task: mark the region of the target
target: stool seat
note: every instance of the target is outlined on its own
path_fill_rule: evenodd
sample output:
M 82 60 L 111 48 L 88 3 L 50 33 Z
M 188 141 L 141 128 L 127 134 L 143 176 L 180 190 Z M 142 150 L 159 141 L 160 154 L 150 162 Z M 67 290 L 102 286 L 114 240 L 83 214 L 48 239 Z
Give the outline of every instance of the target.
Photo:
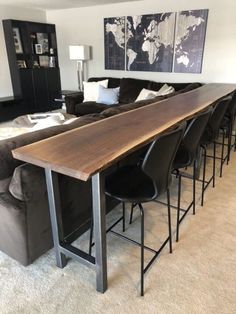
M 137 167 L 136 165 L 128 165 L 120 168 L 114 173 L 110 175 L 106 178 L 106 194 L 107 194 L 119 200 L 124 202 L 139 203 L 148 202 L 152 200 L 156 197 L 155 188 L 152 179 L 142 171 L 141 167 Z

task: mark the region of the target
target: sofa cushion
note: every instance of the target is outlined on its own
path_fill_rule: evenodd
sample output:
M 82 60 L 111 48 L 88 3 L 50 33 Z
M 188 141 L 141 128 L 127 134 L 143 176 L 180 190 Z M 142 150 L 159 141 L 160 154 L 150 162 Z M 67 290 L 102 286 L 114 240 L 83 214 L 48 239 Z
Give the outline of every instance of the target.
M 98 96 L 97 103 L 102 103 L 108 105 L 113 105 L 118 103 L 119 99 L 119 93 L 120 87 L 112 88 L 104 88 L 104 87 L 100 85 L 99 88 L 98 92 Z
M 173 83 L 166 83 L 167 85 L 172 86 L 173 86 L 176 91 L 178 91 L 185 88 L 189 85 L 191 84 L 187 83 L 175 83 L 171 82 Z M 150 89 L 156 91 L 160 90 L 160 89 L 163 85 L 165 83 L 150 81 L 150 83 L 148 89 Z
M 19 165 L 23 163 L 18 160 L 13 158 L 12 154 L 12 150 L 25 145 L 56 135 L 63 132 L 67 130 L 67 126 L 57 126 L 33 132 L 27 133 L 8 139 L 0 141 L 0 165 L 1 163 L 0 172 L 0 180 L 7 178 L 12 176 L 14 169 Z
M 41 167 L 36 167 L 33 165 L 25 163 L 15 168 L 9 187 L 9 191 L 13 197 L 21 201 L 36 200 L 34 201 L 40 200 L 42 191 L 40 187 L 44 187 L 43 192 L 45 194 L 45 178 L 41 175 L 42 171 Z
M 149 81 L 130 78 L 122 78 L 120 82 L 120 90 L 119 103 L 127 104 L 128 103 L 134 102 L 137 97 L 142 89 L 145 88 L 147 89 L 149 85 Z
M 200 87 L 203 85 L 200 83 L 192 83 L 190 84 L 189 84 L 184 88 L 179 91 L 182 93 L 184 93 Z
M 98 97 L 99 90 L 99 86 L 101 85 L 106 88 L 107 88 L 108 84 L 108 79 L 104 80 L 95 82 L 83 82 L 84 90 L 84 98 L 83 102 L 93 101 L 97 101 Z
M 11 177 L 10 177 L 0 180 L 0 193 L 4 193 L 8 191 L 9 185 L 11 181 Z
M 114 107 L 109 108 L 101 112 L 101 116 L 102 115 L 105 117 L 109 117 L 117 114 L 122 113 L 135 109 L 151 104 L 162 100 L 170 96 L 168 95 L 164 96 L 158 96 L 154 98 L 145 100 L 139 101 L 132 103 L 122 105 Z
M 79 104 L 76 105 L 75 110 L 76 111 L 76 115 L 81 116 L 93 113 L 99 113 L 108 107 L 107 106 L 107 105 L 101 103 L 97 103 L 92 101 L 90 102 L 86 102 Z
M 159 95 L 159 92 L 157 91 L 155 91 L 143 88 L 139 94 L 135 101 L 136 102 L 144 100 L 146 100 L 154 98 Z
M 104 77 L 92 77 L 88 79 L 88 82 L 95 82 L 108 79 L 108 88 L 115 88 L 120 86 L 120 82 L 121 80 L 120 78 Z

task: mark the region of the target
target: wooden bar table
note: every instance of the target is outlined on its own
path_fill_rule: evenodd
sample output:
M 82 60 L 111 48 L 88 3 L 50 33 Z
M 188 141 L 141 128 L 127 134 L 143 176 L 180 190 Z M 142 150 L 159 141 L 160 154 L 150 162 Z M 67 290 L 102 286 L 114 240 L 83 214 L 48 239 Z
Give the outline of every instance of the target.
M 105 169 L 133 151 L 150 142 L 156 137 L 182 121 L 190 118 L 216 101 L 236 90 L 236 84 L 208 84 L 192 91 L 152 104 L 87 125 L 23 147 L 13 150 L 13 156 L 17 159 L 45 168 L 50 213 L 57 266 L 62 267 L 66 266 L 66 257 L 72 257 L 94 268 L 96 272 L 96 287 L 99 292 L 105 292 L 107 288 L 107 274 L 105 198 L 104 191 L 104 177 L 102 173 Z M 62 220 L 60 206 L 60 199 L 57 174 L 59 173 L 85 181 L 91 178 L 92 182 L 93 213 L 94 225 L 95 257 L 92 256 L 65 242 L 63 236 Z

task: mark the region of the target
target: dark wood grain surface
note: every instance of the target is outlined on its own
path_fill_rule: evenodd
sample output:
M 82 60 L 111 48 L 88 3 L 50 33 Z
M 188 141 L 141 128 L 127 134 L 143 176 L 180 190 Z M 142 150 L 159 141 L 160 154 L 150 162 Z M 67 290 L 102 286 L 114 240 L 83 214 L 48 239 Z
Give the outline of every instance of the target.
M 70 131 L 17 149 L 13 151 L 13 156 L 18 159 L 37 165 L 44 168 L 49 168 L 56 172 L 71 176 L 85 181 L 89 179 L 92 175 L 105 169 L 110 165 L 139 147 L 149 142 L 158 135 L 167 130 L 174 125 L 193 116 L 219 99 L 230 93 L 236 89 L 236 84 L 208 84 L 187 93 L 178 95 L 160 102 L 156 103 L 99 121 Z

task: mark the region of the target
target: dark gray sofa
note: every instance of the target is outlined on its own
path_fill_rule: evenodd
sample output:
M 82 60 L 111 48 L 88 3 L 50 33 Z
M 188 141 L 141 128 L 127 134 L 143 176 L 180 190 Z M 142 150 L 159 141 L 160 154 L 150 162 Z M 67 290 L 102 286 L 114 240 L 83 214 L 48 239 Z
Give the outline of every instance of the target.
M 0 161 L 1 165 L 0 172 L 0 250 L 21 263 L 26 266 L 52 247 L 51 225 L 50 223 L 48 203 L 45 179 L 43 169 L 26 163 L 22 163 L 12 157 L 11 151 L 18 147 L 38 141 L 83 125 L 97 121 L 104 117 L 95 114 L 86 116 L 81 118 L 69 125 L 57 126 L 34 132 L 25 134 L 5 140 L 0 141 Z M 60 175 L 59 182 L 62 198 L 62 205 L 64 228 L 65 235 L 68 236 L 68 241 L 72 241 L 85 231 L 90 227 L 91 209 L 91 186 L 90 182 L 82 182 L 66 176 Z M 113 208 L 116 203 L 112 200 L 108 198 L 107 203 L 108 210 Z
M 119 102 L 118 104 L 109 106 L 101 103 L 91 102 L 83 102 L 83 94 L 81 93 L 70 95 L 65 98 L 66 104 L 67 113 L 76 115 L 81 116 L 93 113 L 100 113 L 108 109 L 117 109 L 117 108 L 121 111 L 125 111 L 144 106 L 151 103 L 156 102 L 175 95 L 186 92 L 201 86 L 201 83 L 166 83 L 169 85 L 174 86 L 175 92 L 165 96 L 159 96 L 153 99 L 151 99 L 134 103 L 139 94 L 143 88 L 151 90 L 157 91 L 161 88 L 164 83 L 130 78 L 120 78 L 122 79 L 107 77 L 92 77 L 87 81 L 92 82 L 108 79 L 108 88 L 120 87 Z
M 120 104 L 115 106 L 99 108 L 100 113 L 92 113 L 84 115 L 69 125 L 57 126 L 34 132 L 25 134 L 5 140 L 0 142 L 0 250 L 21 263 L 23 265 L 28 265 L 52 247 L 51 226 L 49 216 L 49 212 L 44 172 L 41 168 L 28 164 L 24 164 L 12 157 L 12 150 L 18 147 L 26 145 L 87 124 L 95 122 L 115 114 L 137 108 L 162 99 L 161 97 L 147 101 L 133 103 L 139 92 L 144 86 L 150 86 L 150 89 L 158 88 L 157 84 L 162 85 L 162 83 L 158 83 L 147 81 L 137 81 L 139 88 L 132 94 L 129 88 L 134 89 L 136 80 L 130 79 L 129 85 L 123 84 L 126 91 L 126 95 Z M 68 242 L 72 241 L 84 232 L 90 227 L 92 201 L 91 200 L 91 186 L 90 181 L 86 182 L 79 181 L 60 174 L 59 179 L 60 190 L 62 197 L 62 205 L 64 232 Z M 66 100 L 67 109 L 69 113 L 74 113 L 78 99 L 72 96 Z M 174 93 L 176 94 L 201 86 L 197 83 L 195 84 L 179 84 L 180 89 Z M 117 203 L 113 200 L 107 197 L 107 211 L 111 210 Z M 118 79 L 111 79 L 109 82 L 109 87 L 115 87 L 122 80 Z M 133 156 L 131 157 L 122 162 L 129 163 Z M 127 83 L 127 79 L 123 79 L 123 83 Z M 94 78 L 94 80 L 98 80 L 102 78 Z M 108 172 L 113 170 L 109 168 Z M 177 89 L 177 85 L 173 87 Z

